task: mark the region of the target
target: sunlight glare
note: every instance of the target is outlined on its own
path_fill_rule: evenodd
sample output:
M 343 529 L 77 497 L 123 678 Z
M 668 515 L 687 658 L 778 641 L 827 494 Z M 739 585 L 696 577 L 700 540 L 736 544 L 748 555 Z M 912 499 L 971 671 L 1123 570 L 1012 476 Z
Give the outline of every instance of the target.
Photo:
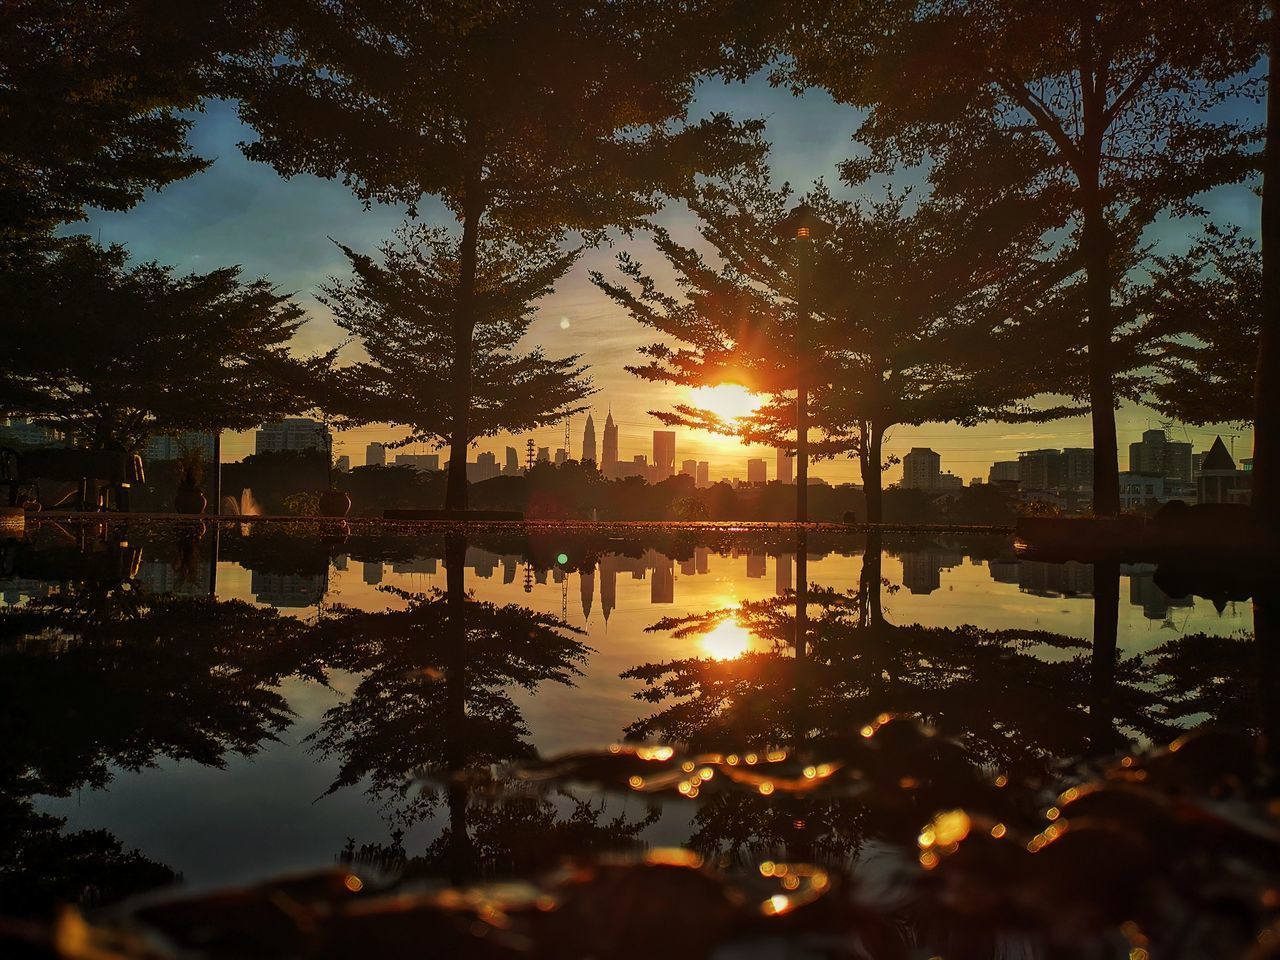
M 762 405 L 764 398 L 738 384 L 726 383 L 713 386 L 696 387 L 692 389 L 689 403 L 696 408 L 708 410 L 726 421 L 730 421 L 750 416 Z
M 699 638 L 699 645 L 705 655 L 718 660 L 729 660 L 738 658 L 750 650 L 751 634 L 734 618 L 728 618 L 720 623 L 706 634 Z

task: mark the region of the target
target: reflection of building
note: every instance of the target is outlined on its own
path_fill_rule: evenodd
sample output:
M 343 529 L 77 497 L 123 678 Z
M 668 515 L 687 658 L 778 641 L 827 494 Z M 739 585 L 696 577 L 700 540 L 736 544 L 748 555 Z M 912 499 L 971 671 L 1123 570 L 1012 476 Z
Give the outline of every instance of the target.
M 710 549 L 706 547 L 695 547 L 694 553 L 694 557 L 696 573 L 700 575 L 708 574 L 709 570 L 709 561 Z
M 1092 565 L 1073 561 L 1059 563 L 1019 560 L 1018 581 L 1021 592 L 1047 597 L 1087 597 L 1093 595 L 1094 586 Z
M 438 568 L 438 560 L 434 557 L 418 557 L 410 560 L 393 561 L 391 565 L 392 573 L 399 575 L 410 574 L 423 574 L 434 575 Z
M 794 484 L 794 467 L 795 461 L 794 454 L 780 448 L 776 454 L 776 481 L 783 484 Z
M 372 585 L 376 585 L 381 583 L 383 576 L 383 564 L 379 561 L 365 561 L 362 565 L 364 583 Z
M 296 608 L 313 606 L 319 603 L 323 595 L 324 583 L 324 576 L 320 574 L 273 573 L 255 570 L 251 574 L 251 591 L 258 602 L 265 603 L 278 608 Z
M 1191 608 L 1194 604 L 1193 597 L 1171 598 L 1155 584 L 1154 574 L 1156 569 L 1155 564 L 1136 564 L 1128 567 L 1123 567 L 1121 572 L 1129 574 L 1130 603 L 1135 606 L 1141 606 L 1146 619 L 1159 621 L 1166 619 L 1171 608 Z
M 993 559 L 988 561 L 988 568 L 992 579 L 997 582 L 1011 584 L 1019 584 L 1019 560 L 1001 560 Z
M 255 454 L 294 451 L 325 450 L 328 433 L 323 424 L 308 418 L 286 418 L 275 422 L 263 424 L 255 435 Z
M 781 596 L 792 588 L 792 583 L 794 555 L 790 553 L 784 553 L 777 556 L 775 564 L 775 594 Z
M 597 460 L 596 439 L 596 433 L 593 418 L 589 411 L 585 424 L 580 459 L 584 462 Z
M 964 555 L 957 551 L 932 548 L 920 550 L 912 550 L 902 554 L 903 571 L 903 584 L 911 594 L 928 594 L 940 588 L 940 574 L 942 569 L 950 569 L 963 563 Z
M 747 484 L 763 484 L 767 483 L 767 471 L 766 460 L 759 458 L 752 458 L 747 460 Z
M 580 572 L 580 594 L 584 622 L 589 619 L 594 599 L 596 572 L 594 564 L 588 568 Z
M 601 556 L 599 563 L 601 583 L 601 596 L 602 610 L 606 625 L 612 611 L 616 606 L 616 586 L 617 576 L 616 555 L 606 554 Z
M 671 558 L 653 551 L 648 551 L 647 558 L 651 562 L 653 571 L 650 602 L 654 604 L 669 604 L 674 602 L 674 562 Z
M 653 474 L 652 479 L 655 483 L 675 475 L 676 452 L 675 447 L 676 436 L 674 431 L 657 430 L 653 432 Z
M 765 553 L 761 552 L 748 552 L 746 558 L 746 577 L 752 579 L 765 577 L 767 568 L 767 557 Z
M 383 444 L 376 442 L 371 442 L 366 447 L 365 462 L 367 466 L 384 466 L 386 463 L 386 450 Z

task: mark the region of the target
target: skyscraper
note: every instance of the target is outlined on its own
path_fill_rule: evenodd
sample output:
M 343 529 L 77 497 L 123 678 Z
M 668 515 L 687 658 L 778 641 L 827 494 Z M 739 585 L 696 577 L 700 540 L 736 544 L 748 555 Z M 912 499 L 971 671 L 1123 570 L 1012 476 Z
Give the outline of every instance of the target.
M 767 464 L 765 460 L 761 458 L 752 458 L 747 461 L 747 480 L 748 484 L 765 484 L 767 481 Z
M 696 468 L 696 482 L 697 486 L 704 487 L 710 485 L 709 474 L 709 463 L 706 461 L 698 461 Z
M 366 458 L 365 463 L 369 466 L 384 466 L 386 462 L 386 452 L 383 444 L 376 442 L 370 442 L 366 448 Z
M 904 489 L 934 490 L 937 486 L 937 479 L 940 473 L 940 456 L 929 448 L 913 448 L 902 458 L 903 470 L 903 479 L 901 485 Z
M 687 459 L 681 462 L 680 474 L 687 476 L 696 480 L 697 474 L 697 461 L 692 459 Z
M 508 445 L 505 450 L 505 463 L 503 473 L 510 475 L 515 475 L 520 472 L 520 468 L 517 449 Z
M 591 413 L 589 411 L 585 424 L 580 459 L 584 462 L 597 460 L 596 439 L 595 427 Z
M 779 483 L 784 484 L 790 484 L 794 483 L 794 455 L 783 449 L 778 449 L 776 457 L 776 478 Z
M 657 482 L 675 475 L 675 440 L 676 436 L 674 431 L 656 430 L 653 433 L 653 480 Z
M 618 429 L 609 411 L 604 427 L 601 466 L 603 471 L 608 475 L 610 471 L 615 471 L 619 462 Z

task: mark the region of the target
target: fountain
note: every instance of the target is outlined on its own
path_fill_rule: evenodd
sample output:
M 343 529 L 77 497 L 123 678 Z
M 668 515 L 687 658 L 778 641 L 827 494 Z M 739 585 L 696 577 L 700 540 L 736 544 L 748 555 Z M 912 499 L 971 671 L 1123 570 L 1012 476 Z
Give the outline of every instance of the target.
M 262 515 L 261 507 L 254 497 L 250 488 L 242 488 L 239 499 L 228 496 L 224 497 L 221 513 L 226 515 L 246 517 Z

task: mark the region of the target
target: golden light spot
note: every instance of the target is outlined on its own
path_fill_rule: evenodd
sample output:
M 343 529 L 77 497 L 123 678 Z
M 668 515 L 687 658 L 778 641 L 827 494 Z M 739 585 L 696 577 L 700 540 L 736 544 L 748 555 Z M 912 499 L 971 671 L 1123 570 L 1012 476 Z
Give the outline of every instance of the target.
M 726 759 L 726 763 L 731 766 L 736 766 L 739 762 L 739 757 L 735 754 L 730 753 Z
M 628 781 L 629 785 L 634 789 L 640 789 L 644 786 L 645 782 L 643 778 L 637 775 L 632 775 Z
M 939 859 L 937 855 L 931 851 L 925 851 L 920 854 L 919 860 L 924 869 L 931 870 L 938 865 Z
M 759 869 L 762 876 L 769 877 L 773 875 L 775 870 L 775 863 L 772 861 L 765 861 L 760 864 Z
M 690 760 L 686 760 L 681 765 L 681 769 L 687 773 L 692 772 L 695 768 L 695 763 Z
M 906 776 L 899 779 L 899 787 L 903 789 L 916 789 L 920 785 L 918 779 L 908 776 Z
M 557 902 L 553 897 L 548 895 L 541 895 L 536 898 L 535 903 L 536 909 L 543 912 L 548 912 L 557 908 Z
M 997 823 L 992 827 L 990 832 L 992 837 L 998 839 L 1005 837 L 1007 833 L 1007 827 L 1002 823 Z
M 1050 821 L 1054 821 L 1058 819 L 1060 815 L 1060 810 L 1055 806 L 1047 809 L 1044 816 Z
M 658 746 L 654 747 L 641 747 L 637 749 L 636 754 L 640 759 L 648 761 L 657 761 L 661 762 L 671 759 L 674 755 L 674 749 L 669 746 Z
M 704 386 L 693 388 L 690 392 L 689 405 L 706 410 L 726 421 L 734 421 L 753 415 L 763 402 L 763 398 L 739 384 L 725 383 L 713 386 Z M 740 442 L 736 438 L 726 437 L 726 447 L 730 440 L 736 449 Z
M 800 877 L 789 875 L 783 878 L 782 883 L 785 889 L 794 891 L 800 887 Z
M 790 906 L 790 898 L 782 894 L 775 894 L 768 899 L 763 906 L 763 909 L 766 914 L 780 914 L 786 912 Z
M 352 893 L 359 893 L 364 887 L 364 883 L 359 877 L 353 874 L 348 874 L 343 881 L 345 888 Z
M 875 734 L 875 728 L 869 725 L 864 725 L 860 730 L 861 737 L 870 738 Z
M 689 782 L 681 780 L 677 787 L 678 791 L 684 795 L 688 795 L 692 788 Z
M 616 754 L 620 753 L 621 749 L 620 745 L 615 743 L 609 746 L 609 752 L 612 754 Z
M 997 788 L 1003 788 L 1007 786 L 1009 781 L 1007 776 L 1001 774 L 996 777 L 994 783 Z
M 759 760 L 758 754 L 753 753 L 748 753 L 745 757 L 745 761 L 748 765 L 752 765 L 756 764 Z
M 709 781 L 714 775 L 713 769 L 709 767 L 703 767 L 698 772 L 699 778 L 703 781 Z
M 804 768 L 803 775 L 806 779 L 815 779 L 817 775 L 817 771 L 816 767 L 811 765 Z
M 787 757 L 787 752 L 784 750 L 776 750 L 768 753 L 766 759 L 770 762 L 777 762 L 784 761 Z
M 698 644 L 704 654 L 715 660 L 732 660 L 742 656 L 749 651 L 752 637 L 749 631 L 738 622 L 736 618 L 729 617 L 698 638 Z
M 767 780 L 760 783 L 758 789 L 760 794 L 767 796 L 773 793 L 775 788 L 773 783 Z

